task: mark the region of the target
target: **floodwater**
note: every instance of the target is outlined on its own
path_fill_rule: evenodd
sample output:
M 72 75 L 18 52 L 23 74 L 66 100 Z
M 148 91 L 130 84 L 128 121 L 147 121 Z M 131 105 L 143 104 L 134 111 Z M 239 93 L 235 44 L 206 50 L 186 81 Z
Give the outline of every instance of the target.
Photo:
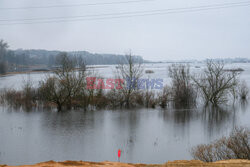
M 11 109 L 5 106 L 0 106 L 0 164 L 16 165 L 29 164 L 52 160 L 58 161 L 69 160 L 98 161 L 117 161 L 117 153 L 118 149 L 122 149 L 121 162 L 148 163 L 163 163 L 169 160 L 192 159 L 190 152 L 192 147 L 202 143 L 207 143 L 228 134 L 235 126 L 241 126 L 250 127 L 250 105 L 246 102 L 244 103 L 236 103 L 235 106 L 226 106 L 220 110 L 211 108 L 206 110 L 202 108 L 192 109 L 167 110 L 157 109 L 118 110 L 84 111 L 80 110 L 74 111 L 61 112 L 39 109 L 33 111 L 27 112 L 20 109 Z M 24 81 L 28 79 L 36 85 L 40 79 L 41 80 L 45 74 L 33 73 L 28 76 L 23 74 L 8 76 L 0 78 L 0 88 L 12 88 L 19 89 Z M 168 83 L 167 68 L 167 64 L 149 64 L 144 68 L 153 70 L 154 73 L 144 77 L 157 78 L 163 78 L 164 82 Z M 240 67 L 245 70 L 241 75 L 241 79 L 245 79 L 250 88 L 250 64 L 231 64 L 230 67 Z M 103 76 L 107 78 L 112 77 L 112 73 L 114 66 L 102 66 L 96 69 Z M 200 71 L 203 67 L 195 69 L 196 64 L 191 64 L 191 71 Z

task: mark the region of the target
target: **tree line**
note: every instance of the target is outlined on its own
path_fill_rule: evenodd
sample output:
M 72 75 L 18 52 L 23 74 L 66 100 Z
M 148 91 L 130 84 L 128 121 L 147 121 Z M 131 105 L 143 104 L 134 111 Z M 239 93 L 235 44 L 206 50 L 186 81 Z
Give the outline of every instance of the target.
M 68 53 L 60 53 L 57 60 L 59 65 L 52 73 L 47 73 L 46 77 L 40 82 L 38 87 L 33 87 L 28 81 L 23 87 L 22 91 L 10 90 L 6 90 L 1 93 L 1 101 L 16 106 L 25 106 L 30 108 L 35 106 L 52 107 L 56 107 L 59 112 L 65 109 L 72 109 L 83 108 L 84 110 L 110 108 L 114 109 L 119 108 L 149 107 L 154 108 L 158 107 L 165 108 L 171 107 L 178 108 L 193 108 L 197 106 L 198 99 L 202 99 L 202 103 L 205 105 L 219 106 L 229 102 L 233 102 L 238 99 L 247 100 L 248 89 L 245 83 L 239 80 L 240 71 L 231 71 L 225 70 L 223 62 L 216 62 L 211 60 L 207 61 L 206 68 L 201 73 L 195 74 L 191 74 L 189 65 L 181 64 L 172 64 L 168 69 L 169 76 L 171 79 L 171 84 L 163 87 L 159 92 L 152 89 L 147 85 L 145 90 L 139 89 L 139 80 L 143 77 L 144 69 L 143 64 L 135 60 L 137 59 L 130 54 L 125 56 L 125 61 L 119 63 L 116 69 L 114 76 L 121 79 L 128 78 L 133 78 L 133 84 L 129 88 L 126 80 L 122 84 L 122 89 L 113 89 L 109 90 L 99 89 L 87 89 L 87 77 L 96 77 L 103 78 L 91 70 L 87 69 L 85 61 L 82 57 L 76 57 L 68 56 Z
M 3 74 L 7 72 L 20 71 L 25 71 L 30 70 L 29 66 L 30 67 L 36 68 L 36 65 L 38 69 L 42 67 L 44 69 L 49 70 L 59 66 L 57 59 L 58 59 L 58 55 L 59 55 L 65 52 L 59 51 L 36 50 L 26 50 L 20 49 L 14 50 L 10 50 L 8 45 L 5 41 L 1 40 L 0 41 L 0 74 Z M 104 65 L 117 64 L 120 62 L 124 62 L 125 60 L 126 59 L 124 55 L 106 54 L 93 54 L 86 51 L 74 51 L 70 52 L 66 52 L 69 57 L 80 57 L 84 60 L 86 65 Z M 137 62 L 145 62 L 142 57 L 138 56 L 134 56 Z

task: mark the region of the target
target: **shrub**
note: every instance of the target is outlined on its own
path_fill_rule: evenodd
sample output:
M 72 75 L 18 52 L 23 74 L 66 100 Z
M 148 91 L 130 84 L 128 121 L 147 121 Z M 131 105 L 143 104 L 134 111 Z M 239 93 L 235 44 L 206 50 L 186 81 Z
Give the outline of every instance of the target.
M 155 92 L 150 90 L 145 90 L 147 91 L 142 91 L 137 93 L 134 97 L 134 103 L 136 103 L 135 105 L 139 106 L 143 106 L 147 108 L 155 108 L 157 104 L 157 101 Z
M 193 148 L 191 152 L 192 156 L 196 159 L 207 162 L 212 162 L 220 160 L 235 159 L 250 159 L 250 130 L 245 128 L 235 128 L 231 133 L 229 137 L 224 137 L 210 144 L 205 144 L 199 145 Z
M 171 91 L 170 87 L 166 86 L 165 86 L 162 91 L 159 92 L 157 96 L 157 104 L 162 108 L 166 108 L 167 104 L 170 99 Z
M 177 64 L 173 64 L 173 65 L 169 67 L 169 75 L 172 80 L 172 96 L 174 104 L 179 106 L 180 105 L 185 105 L 185 106 L 196 103 L 196 95 L 193 84 L 192 83 L 190 71 L 190 69 L 188 65 Z
M 18 91 L 10 89 L 8 90 L 4 90 L 1 95 L 1 103 L 6 103 L 12 107 L 19 107 L 23 106 L 26 108 L 24 109 L 29 109 L 34 106 L 36 106 L 36 102 L 35 100 L 37 96 L 37 94 L 32 90 L 28 95 L 27 92 L 22 91 Z
M 114 109 L 115 108 L 122 108 L 124 105 L 124 100 L 125 102 L 124 96 L 118 91 L 120 90 L 113 89 L 109 91 L 108 91 L 106 95 L 107 98 L 109 102 L 108 106 L 109 104 L 109 108 L 110 107 Z

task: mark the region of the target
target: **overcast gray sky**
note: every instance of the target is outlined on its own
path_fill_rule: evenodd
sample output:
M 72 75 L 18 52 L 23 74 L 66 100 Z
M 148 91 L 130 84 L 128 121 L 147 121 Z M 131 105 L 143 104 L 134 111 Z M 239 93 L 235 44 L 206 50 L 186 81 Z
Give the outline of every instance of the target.
M 94 20 L 86 20 L 67 22 L 28 24 L 0 25 L 0 37 L 9 43 L 11 49 L 23 48 L 26 49 L 41 49 L 70 51 L 75 50 L 84 50 L 96 53 L 108 53 L 123 54 L 130 50 L 136 55 L 140 55 L 149 60 L 169 60 L 192 59 L 217 58 L 226 58 L 243 57 L 250 58 L 250 0 L 248 6 L 211 10 L 205 10 L 193 12 L 181 13 L 176 13 L 161 15 L 153 15 L 141 17 L 134 17 L 114 19 Z M 242 2 L 238 0 L 154 0 L 144 2 L 140 2 L 106 5 L 52 8 L 28 9 L 5 9 L 8 8 L 13 8 L 39 6 L 67 5 L 89 3 L 118 2 L 123 2 L 127 0 L 0 0 L 0 24 L 17 23 L 3 20 L 18 19 L 29 19 L 49 17 L 77 16 L 124 12 L 150 11 L 152 10 L 178 8 L 225 3 Z

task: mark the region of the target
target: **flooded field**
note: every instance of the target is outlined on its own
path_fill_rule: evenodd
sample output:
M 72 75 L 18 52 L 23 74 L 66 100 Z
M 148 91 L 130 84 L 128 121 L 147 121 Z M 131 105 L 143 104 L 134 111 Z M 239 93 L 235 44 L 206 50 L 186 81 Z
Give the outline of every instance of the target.
M 192 159 L 190 153 L 190 149 L 198 144 L 207 143 L 228 134 L 235 126 L 241 126 L 250 127 L 250 107 L 248 103 L 237 103 L 233 106 L 227 106 L 219 110 L 211 108 L 206 110 L 201 107 L 193 109 L 146 109 L 118 110 L 82 111 L 82 110 L 63 112 L 59 113 L 55 111 L 40 109 L 28 112 L 17 109 L 11 109 L 6 106 L 0 106 L 0 164 L 16 165 L 27 164 L 31 164 L 44 161 L 53 160 L 57 161 L 70 160 L 97 161 L 117 161 L 117 150 L 122 149 L 121 162 L 146 163 L 163 163 L 169 160 L 183 159 Z M 0 77 L 0 89 L 11 88 L 20 89 L 24 81 L 28 79 L 35 85 L 43 78 L 45 74 L 37 73 L 12 75 Z M 155 72 L 151 74 L 145 74 L 144 78 L 163 78 L 165 84 L 170 84 L 167 69 L 168 64 L 146 64 L 144 69 L 149 69 Z M 244 69 L 240 76 L 242 80 L 245 80 L 250 88 L 250 64 L 231 64 L 226 66 L 228 68 L 240 68 Z M 116 66 L 101 66 L 95 69 L 100 75 L 106 78 L 112 78 Z M 204 68 L 204 64 L 190 64 L 192 72 L 198 72 Z

